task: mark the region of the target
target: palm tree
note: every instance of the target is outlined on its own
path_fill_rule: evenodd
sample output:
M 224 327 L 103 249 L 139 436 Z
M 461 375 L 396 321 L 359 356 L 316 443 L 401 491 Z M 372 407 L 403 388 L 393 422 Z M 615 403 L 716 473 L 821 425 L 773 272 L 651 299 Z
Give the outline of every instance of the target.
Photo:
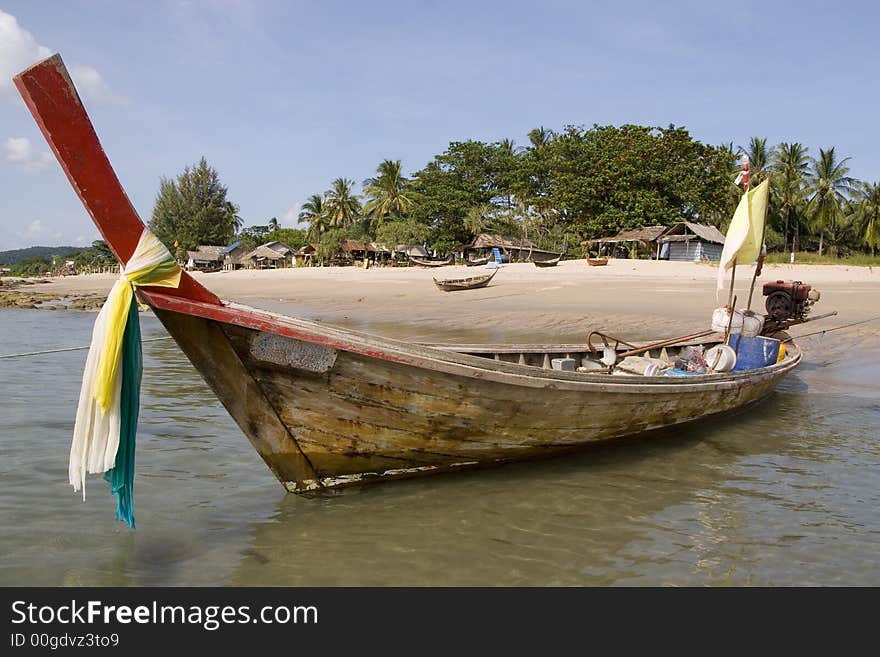
M 852 191 L 856 180 L 847 176 L 849 169 L 845 164 L 850 158 L 837 161 L 834 146 L 826 150 L 819 149 L 819 158 L 812 161 L 812 170 L 807 176 L 810 195 L 809 204 L 814 225 L 819 234 L 819 255 L 822 255 L 825 232 L 833 232 L 841 215 L 841 204 Z
M 327 213 L 328 222 L 331 227 L 347 228 L 355 223 L 361 212 L 361 205 L 357 195 L 352 192 L 354 181 L 342 178 L 338 178 L 332 182 L 332 188 L 325 193 L 325 205 Z
M 535 150 L 540 150 L 546 147 L 551 141 L 554 135 L 552 131 L 541 126 L 530 131 L 528 135 L 529 140 Z
M 799 231 L 799 218 L 802 212 L 805 195 L 805 183 L 809 168 L 808 149 L 799 143 L 787 143 L 783 142 L 777 148 L 772 158 L 771 169 L 775 173 L 772 184 L 774 189 L 779 211 L 784 219 L 784 251 L 788 250 L 789 225 L 793 225 L 795 235 L 792 241 L 792 251 L 796 250 Z
M 239 209 L 235 204 L 227 201 L 226 204 L 226 212 L 232 216 L 234 230 L 234 234 L 238 234 L 244 226 L 244 221 L 242 217 L 238 215 Z
M 318 194 L 312 194 L 302 206 L 298 218 L 298 223 L 309 223 L 307 239 L 312 240 L 317 240 L 322 233 L 327 230 L 326 210 L 323 196 Z
M 389 216 L 404 217 L 413 204 L 413 200 L 408 191 L 411 182 L 401 174 L 401 160 L 393 161 L 386 159 L 377 168 L 377 176 L 364 181 L 364 190 L 368 198 L 364 208 L 364 213 L 371 218 L 377 228 Z
M 739 150 L 743 152 L 748 156 L 750 163 L 750 187 L 753 188 L 762 182 L 767 178 L 770 161 L 773 154 L 772 149 L 768 150 L 766 143 L 766 138 L 752 137 L 749 142 L 748 148 L 739 147 Z
M 861 183 L 858 191 L 860 196 L 854 215 L 855 221 L 860 225 L 859 231 L 864 230 L 863 241 L 871 250 L 871 257 L 875 256 L 875 249 L 880 239 L 880 182 L 872 183 Z
M 277 219 L 277 217 L 273 217 L 269 220 L 268 224 L 269 232 L 273 232 L 279 229 L 280 225 Z

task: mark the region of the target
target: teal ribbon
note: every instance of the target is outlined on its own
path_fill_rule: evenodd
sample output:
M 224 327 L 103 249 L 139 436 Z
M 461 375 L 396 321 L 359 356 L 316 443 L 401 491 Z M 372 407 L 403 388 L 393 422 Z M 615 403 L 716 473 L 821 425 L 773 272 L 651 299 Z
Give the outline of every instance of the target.
M 120 409 L 120 435 L 119 446 L 113 468 L 104 473 L 104 479 L 110 483 L 110 489 L 117 499 L 116 519 L 125 522 L 133 529 L 135 528 L 133 494 L 136 434 L 139 409 L 140 388 L 143 368 L 140 330 L 137 303 L 132 299 L 123 337 L 121 353 L 121 369 L 122 375 Z

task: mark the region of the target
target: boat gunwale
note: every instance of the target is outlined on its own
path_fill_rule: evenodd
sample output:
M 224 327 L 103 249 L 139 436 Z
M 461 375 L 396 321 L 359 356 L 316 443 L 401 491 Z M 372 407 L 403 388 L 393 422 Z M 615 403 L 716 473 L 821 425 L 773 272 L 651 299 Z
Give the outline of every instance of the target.
M 616 376 L 612 381 L 610 375 L 548 369 L 480 357 L 427 345 L 399 340 L 293 317 L 227 301 L 220 306 L 180 298 L 153 291 L 147 292 L 141 289 L 137 292 L 148 304 L 170 311 L 182 313 L 313 343 L 334 349 L 437 372 L 519 386 L 565 390 L 642 393 L 647 391 L 658 392 L 720 391 L 759 381 L 767 377 L 783 376 L 796 367 L 801 359 L 801 352 L 793 345 L 783 360 L 765 368 L 719 374 L 692 375 L 685 377 L 663 377 Z

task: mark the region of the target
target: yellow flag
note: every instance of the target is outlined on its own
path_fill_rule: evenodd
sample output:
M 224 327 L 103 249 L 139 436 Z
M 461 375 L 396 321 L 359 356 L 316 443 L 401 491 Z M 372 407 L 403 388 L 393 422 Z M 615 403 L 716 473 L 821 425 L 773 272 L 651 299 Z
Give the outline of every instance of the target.
M 724 272 L 732 267 L 735 260 L 740 264 L 749 264 L 756 260 L 760 254 L 763 241 L 764 226 L 768 207 L 769 187 L 769 180 L 765 180 L 754 189 L 744 193 L 736 210 L 727 232 L 719 266 L 717 284 L 718 290 L 723 289 Z

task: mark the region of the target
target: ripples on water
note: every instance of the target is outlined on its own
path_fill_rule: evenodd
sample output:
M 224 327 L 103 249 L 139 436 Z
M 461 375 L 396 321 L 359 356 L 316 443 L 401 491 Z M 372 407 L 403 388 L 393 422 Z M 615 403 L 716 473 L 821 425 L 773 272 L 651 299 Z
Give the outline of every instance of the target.
M 146 344 L 136 483 L 136 532 L 113 520 L 114 500 L 99 477 L 89 479 L 85 504 L 67 485 L 67 458 L 85 351 L 0 361 L 0 376 L 5 398 L 0 410 L 0 554 L 0 585 L 698 585 L 880 584 L 880 449 L 876 433 L 880 418 L 876 350 L 869 359 L 819 341 L 807 343 L 807 363 L 766 402 L 742 415 L 632 439 L 551 460 L 346 490 L 315 500 L 286 495 L 216 399 L 172 341 Z M 4 310 L 0 312 L 0 352 L 9 353 L 88 343 L 93 313 Z M 142 318 L 145 339 L 165 334 L 152 316 Z

